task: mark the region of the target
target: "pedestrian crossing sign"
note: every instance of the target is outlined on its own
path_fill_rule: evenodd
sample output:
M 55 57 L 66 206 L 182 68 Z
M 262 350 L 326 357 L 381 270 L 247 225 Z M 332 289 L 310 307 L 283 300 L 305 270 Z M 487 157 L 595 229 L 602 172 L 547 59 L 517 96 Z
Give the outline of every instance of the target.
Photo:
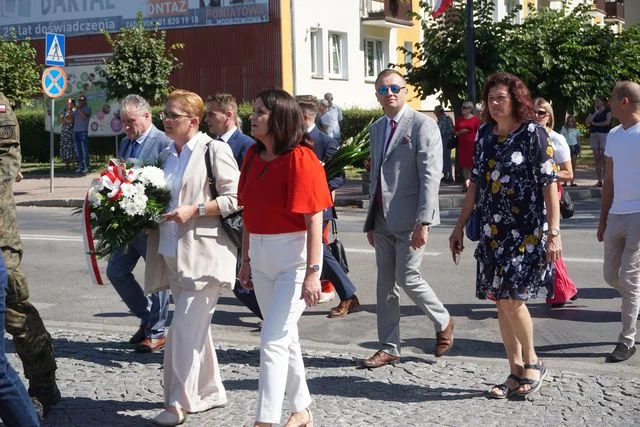
M 46 55 L 45 60 L 45 65 L 50 66 L 61 66 L 61 67 L 65 65 L 65 36 L 62 34 L 46 33 L 46 44 L 45 51 Z

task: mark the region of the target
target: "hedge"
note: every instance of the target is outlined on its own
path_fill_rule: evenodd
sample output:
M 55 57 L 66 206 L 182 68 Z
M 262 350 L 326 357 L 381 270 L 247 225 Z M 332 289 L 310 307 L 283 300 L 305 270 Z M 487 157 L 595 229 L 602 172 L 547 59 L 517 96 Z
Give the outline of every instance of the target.
M 17 110 L 17 115 L 21 130 L 21 148 L 24 162 L 45 162 L 49 160 L 49 144 L 50 134 L 44 128 L 44 112 L 40 110 Z M 341 132 L 343 140 L 355 135 L 372 120 L 381 117 L 383 113 L 381 109 L 371 109 L 351 108 L 344 110 L 344 119 L 341 124 Z M 115 137 L 89 137 L 89 149 L 91 154 L 104 155 L 113 155 L 115 148 Z M 244 133 L 250 134 L 251 128 L 249 117 L 252 111 L 251 103 L 244 103 L 238 106 L 239 116 L 242 121 L 242 129 Z M 159 114 L 163 110 L 163 106 L 152 107 L 153 117 L 153 122 L 159 129 L 163 129 L 163 124 L 159 118 Z M 58 156 L 59 150 L 59 135 L 55 134 L 55 155 Z M 207 124 L 203 121 L 199 130 L 208 132 Z

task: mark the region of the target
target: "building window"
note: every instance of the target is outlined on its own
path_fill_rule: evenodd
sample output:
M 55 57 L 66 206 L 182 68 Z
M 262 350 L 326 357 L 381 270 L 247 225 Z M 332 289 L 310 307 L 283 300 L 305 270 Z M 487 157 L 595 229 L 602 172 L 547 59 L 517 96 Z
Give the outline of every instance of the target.
M 310 37 L 311 69 L 312 76 L 322 76 L 324 71 L 323 68 L 323 64 L 322 55 L 323 51 L 322 46 L 322 30 L 312 27 L 310 30 Z
M 331 77 L 347 78 L 346 50 L 346 34 L 329 32 L 328 36 L 329 48 L 328 54 L 329 58 L 329 73 Z
M 384 67 L 383 41 L 379 40 L 365 39 L 364 42 L 365 66 L 365 78 L 375 78 Z
M 413 43 L 410 41 L 405 41 L 403 46 L 404 48 L 404 63 L 406 64 L 410 64 L 412 63 L 413 49 Z

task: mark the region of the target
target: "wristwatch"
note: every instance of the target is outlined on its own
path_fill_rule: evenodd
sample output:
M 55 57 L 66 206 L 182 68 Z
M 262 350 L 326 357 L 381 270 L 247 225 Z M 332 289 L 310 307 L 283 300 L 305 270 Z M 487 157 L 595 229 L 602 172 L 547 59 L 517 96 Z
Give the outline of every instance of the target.
M 316 264 L 310 264 L 306 266 L 308 267 L 307 268 L 311 270 L 315 273 L 316 273 L 320 271 L 320 265 Z
M 556 228 L 552 228 L 547 231 L 547 235 L 551 237 L 555 237 L 559 235 L 560 235 L 560 230 Z
M 202 216 L 206 215 L 206 210 L 205 205 L 204 203 L 200 203 L 197 205 L 198 209 L 198 215 L 200 216 Z

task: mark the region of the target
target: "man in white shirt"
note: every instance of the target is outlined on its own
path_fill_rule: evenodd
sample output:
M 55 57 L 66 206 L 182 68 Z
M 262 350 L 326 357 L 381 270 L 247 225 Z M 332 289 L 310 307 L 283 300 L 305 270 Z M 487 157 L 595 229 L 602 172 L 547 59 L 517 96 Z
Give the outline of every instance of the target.
M 334 104 L 333 103 L 333 95 L 327 91 L 324 96 L 324 98 L 328 104 L 327 113 L 332 117 L 331 126 L 331 132 L 330 136 L 340 142 L 341 136 L 340 123 L 343 119 L 343 113 L 342 108 Z
M 608 357 L 607 362 L 619 362 L 629 359 L 636 351 L 635 343 L 636 323 L 640 309 L 640 178 L 637 169 L 640 159 L 640 85 L 630 81 L 622 81 L 617 83 L 612 93 L 610 102 L 613 116 L 619 120 L 620 124 L 609 132 L 604 153 L 606 161 L 606 167 L 602 191 L 600 221 L 597 233 L 597 241 L 604 241 L 604 278 L 607 283 L 618 290 L 621 296 L 621 307 L 622 329 L 615 349 Z

